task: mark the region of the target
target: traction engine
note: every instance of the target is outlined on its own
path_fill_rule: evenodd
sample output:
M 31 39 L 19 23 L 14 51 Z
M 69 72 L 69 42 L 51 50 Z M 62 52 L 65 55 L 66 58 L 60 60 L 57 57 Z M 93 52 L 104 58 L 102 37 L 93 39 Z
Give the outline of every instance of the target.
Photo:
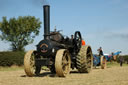
M 67 37 L 64 37 L 59 31 L 55 30 L 52 32 L 50 32 L 50 7 L 49 5 L 45 5 L 43 6 L 44 12 L 44 39 L 39 42 L 37 46 L 36 50 L 31 50 L 26 53 L 24 57 L 24 68 L 26 75 L 32 77 L 30 76 L 39 75 L 40 73 L 42 65 L 43 66 L 47 66 L 50 70 L 52 73 L 56 73 L 57 75 L 61 77 L 65 77 L 66 75 L 70 73 L 70 69 L 74 69 L 75 68 L 79 71 L 77 72 L 83 73 L 90 72 L 93 65 L 93 59 L 91 47 L 88 45 L 82 45 L 82 37 L 80 31 L 76 31 L 72 36 L 71 38 Z

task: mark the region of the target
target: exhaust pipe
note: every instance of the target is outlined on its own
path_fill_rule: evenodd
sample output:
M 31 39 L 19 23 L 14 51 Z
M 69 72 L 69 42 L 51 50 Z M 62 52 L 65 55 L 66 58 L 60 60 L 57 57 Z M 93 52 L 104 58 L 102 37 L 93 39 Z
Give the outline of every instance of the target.
M 44 14 L 44 39 L 50 39 L 50 6 L 49 5 L 45 5 L 43 6 Z

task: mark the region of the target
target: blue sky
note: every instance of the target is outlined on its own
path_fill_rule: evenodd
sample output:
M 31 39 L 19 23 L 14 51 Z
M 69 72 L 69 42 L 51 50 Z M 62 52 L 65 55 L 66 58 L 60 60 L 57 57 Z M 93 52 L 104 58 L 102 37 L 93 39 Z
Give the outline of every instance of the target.
M 118 51 L 122 50 L 122 54 L 128 54 L 128 47 L 127 43 L 128 39 L 128 0 L 0 0 L 0 21 L 1 21 L 3 16 L 7 16 L 8 19 L 12 18 L 10 17 L 26 16 L 28 15 L 37 17 L 38 18 L 43 22 L 43 10 L 42 5 L 47 4 L 51 5 L 51 16 L 50 14 L 51 20 L 51 30 L 53 30 L 55 26 L 56 26 L 58 30 L 63 30 L 63 34 L 69 36 L 78 30 L 81 31 L 82 36 L 86 42 L 86 44 L 91 45 L 93 52 L 93 53 L 97 53 L 97 49 L 101 46 L 103 49 L 104 53 L 109 53 Z M 35 45 L 37 45 L 39 41 L 43 39 L 43 23 L 41 28 L 39 36 L 36 37 L 34 42 L 30 45 L 26 46 L 26 50 L 35 49 L 36 49 Z M 9 50 L 10 47 L 8 42 L 0 41 L 0 51 L 5 51 Z

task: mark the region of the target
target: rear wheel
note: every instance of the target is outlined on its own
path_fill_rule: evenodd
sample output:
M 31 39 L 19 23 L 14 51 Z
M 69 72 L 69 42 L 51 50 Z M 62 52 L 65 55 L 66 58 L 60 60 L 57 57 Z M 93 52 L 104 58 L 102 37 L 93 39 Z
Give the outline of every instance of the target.
M 24 68 L 25 72 L 27 75 L 27 76 L 31 77 L 35 75 L 39 75 L 41 68 L 41 66 L 35 66 L 35 55 L 37 54 L 33 53 L 36 51 L 33 50 L 31 50 L 27 52 L 24 57 Z
M 106 60 L 105 56 L 101 56 L 100 60 L 101 68 L 101 69 L 105 69 L 106 67 Z
M 82 46 L 76 58 L 76 62 L 78 71 L 81 73 L 89 73 L 91 70 L 93 66 L 93 60 L 92 51 L 90 46 L 84 45 L 86 46 Z
M 70 71 L 71 61 L 69 53 L 66 49 L 61 49 L 57 51 L 55 62 L 55 66 L 56 74 L 61 77 L 65 77 L 68 73 L 69 74 Z

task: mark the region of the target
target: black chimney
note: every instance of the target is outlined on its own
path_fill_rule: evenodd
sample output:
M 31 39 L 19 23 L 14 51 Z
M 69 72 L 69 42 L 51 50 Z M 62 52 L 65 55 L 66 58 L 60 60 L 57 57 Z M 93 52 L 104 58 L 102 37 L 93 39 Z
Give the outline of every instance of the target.
M 49 5 L 45 5 L 43 6 L 44 10 L 44 39 L 49 39 L 50 35 L 50 6 Z

